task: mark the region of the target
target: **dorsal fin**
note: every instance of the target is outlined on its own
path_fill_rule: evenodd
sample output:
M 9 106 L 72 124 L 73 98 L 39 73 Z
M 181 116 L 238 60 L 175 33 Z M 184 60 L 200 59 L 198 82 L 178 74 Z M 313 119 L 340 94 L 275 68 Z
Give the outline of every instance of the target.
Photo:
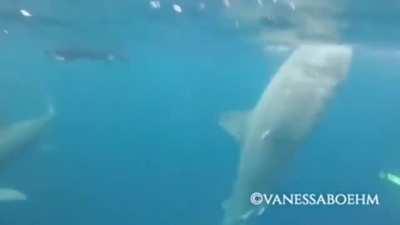
M 222 127 L 231 135 L 237 140 L 240 141 L 242 140 L 247 126 L 248 120 L 249 111 L 230 111 L 223 113 L 219 123 L 219 125 Z

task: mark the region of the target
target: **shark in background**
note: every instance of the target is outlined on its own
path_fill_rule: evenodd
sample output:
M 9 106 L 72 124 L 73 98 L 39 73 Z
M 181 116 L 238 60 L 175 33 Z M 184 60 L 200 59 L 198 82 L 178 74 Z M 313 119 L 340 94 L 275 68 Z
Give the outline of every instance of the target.
M 117 61 L 122 62 L 127 62 L 129 61 L 128 57 L 120 53 L 114 51 L 98 50 L 91 49 L 73 48 L 68 48 L 64 49 L 46 50 L 45 53 L 47 56 L 57 61 L 68 62 L 72 62 L 82 60 L 90 61 L 111 62 Z
M 34 143 L 48 126 L 50 122 L 53 118 L 55 113 L 54 109 L 52 105 L 50 105 L 47 112 L 45 114 L 38 118 L 16 122 L 4 127 L 0 127 L 0 168 L 6 164 L 8 160 L 14 155 L 19 153 Z M 17 201 L 26 200 L 27 196 L 23 193 L 17 190 L 10 188 L 0 188 L 0 201 Z
M 235 111 L 224 114 L 220 122 L 221 126 L 241 144 L 240 160 L 237 177 L 230 198 L 223 203 L 225 214 L 222 225 L 233 225 L 246 224 L 248 220 L 262 214 L 265 210 L 265 205 L 251 205 L 250 200 L 251 194 L 255 192 L 272 192 L 276 178 L 293 154 L 305 141 L 319 121 L 322 114 L 329 102 L 334 96 L 338 87 L 346 77 L 352 58 L 352 48 L 344 45 L 336 45 L 321 44 L 317 45 L 305 45 L 298 47 L 279 69 L 268 85 L 255 107 L 248 111 Z

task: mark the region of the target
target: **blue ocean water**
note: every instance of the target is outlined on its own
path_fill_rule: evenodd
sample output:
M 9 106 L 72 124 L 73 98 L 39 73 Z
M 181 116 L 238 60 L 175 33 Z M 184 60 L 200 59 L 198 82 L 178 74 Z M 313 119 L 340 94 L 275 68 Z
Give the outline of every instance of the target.
M 26 146 L 24 153 L 4 167 L 0 174 L 0 187 L 13 187 L 29 195 L 24 202 L 0 202 L 0 225 L 49 225 L 92 224 L 177 225 L 182 224 L 201 225 L 220 224 L 223 216 L 222 203 L 230 194 L 236 176 L 240 147 L 217 123 L 223 111 L 253 108 L 272 76 L 291 52 L 265 52 L 265 46 L 255 39 L 257 31 L 252 28 L 236 29 L 232 19 L 224 16 L 221 1 L 206 1 L 206 12 L 196 12 L 197 1 L 163 1 L 160 10 L 152 10 L 147 1 L 31 1 L 4 1 L 0 14 L 1 36 L 0 112 L 4 115 L 4 123 L 39 116 L 51 103 L 55 107 L 56 115 L 50 127 L 36 144 Z M 359 5 L 360 1 L 353 1 L 347 14 L 341 16 L 349 23 L 343 35 L 344 43 L 354 44 L 354 54 L 348 78 L 343 84 L 310 137 L 303 146 L 299 146 L 295 155 L 281 174 L 281 183 L 275 185 L 280 192 L 315 192 L 319 193 L 342 192 L 379 193 L 382 205 L 373 207 L 280 207 L 267 209 L 264 215 L 256 219 L 255 224 L 330 224 L 399 225 L 400 187 L 378 178 L 379 170 L 400 171 L 398 150 L 400 78 L 400 47 L 397 42 L 400 34 L 397 30 L 400 6 L 396 1 Z M 68 62 L 54 60 L 44 52 L 64 48 L 109 51 L 126 56 L 129 60 L 111 61 L 90 58 Z M 29 9 L 33 16 L 27 19 L 16 16 L 20 8 Z M 179 15 L 170 8 L 173 3 L 181 5 L 184 11 Z

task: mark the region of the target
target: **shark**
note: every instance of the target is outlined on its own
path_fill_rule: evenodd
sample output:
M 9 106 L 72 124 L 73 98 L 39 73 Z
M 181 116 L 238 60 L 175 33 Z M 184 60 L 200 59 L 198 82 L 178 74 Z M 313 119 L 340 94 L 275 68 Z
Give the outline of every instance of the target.
M 53 118 L 55 113 L 54 109 L 52 105 L 50 105 L 48 111 L 43 115 L 37 118 L 26 120 L 21 121 L 13 123 L 5 127 L 0 128 L 0 167 L 7 163 L 8 160 L 23 150 L 30 145 L 34 143 L 48 126 L 50 122 Z M 25 194 L 17 190 L 10 188 L 0 188 L 0 201 L 15 201 L 26 200 L 27 198 Z
M 66 48 L 68 49 L 64 49 L 46 50 L 44 53 L 51 58 L 57 61 L 68 62 L 72 62 L 80 60 L 95 61 L 111 62 L 115 61 L 126 62 L 128 61 L 128 57 L 125 56 L 116 52 L 111 51 L 107 51 L 88 49 L 82 49 Z
M 351 46 L 338 44 L 313 43 L 300 45 L 294 50 L 280 67 L 267 86 L 254 108 L 246 111 L 231 111 L 223 114 L 219 123 L 227 132 L 237 140 L 241 147 L 238 169 L 236 179 L 233 185 L 230 197 L 223 202 L 224 214 L 222 221 L 222 225 L 240 225 L 247 224 L 252 220 L 265 212 L 266 204 L 251 204 L 250 199 L 252 193 L 259 192 L 264 193 L 273 192 L 282 170 L 296 151 L 304 143 L 318 123 L 328 104 L 335 95 L 339 86 L 346 78 L 352 59 L 353 51 Z

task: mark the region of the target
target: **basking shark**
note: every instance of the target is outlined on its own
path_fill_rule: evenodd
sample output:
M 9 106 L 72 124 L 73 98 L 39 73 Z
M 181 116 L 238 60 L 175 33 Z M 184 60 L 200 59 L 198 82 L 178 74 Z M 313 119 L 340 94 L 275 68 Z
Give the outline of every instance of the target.
M 14 123 L 6 127 L 0 128 L 0 169 L 10 157 L 18 153 L 30 144 L 35 142 L 40 135 L 47 126 L 52 119 L 54 115 L 54 110 L 52 106 L 50 106 L 47 113 L 40 117 L 35 119 L 27 120 Z M 25 200 L 26 198 L 25 194 L 16 190 L 8 188 L 0 188 L 0 201 Z
M 280 170 L 284 167 L 293 154 L 310 134 L 318 122 L 321 115 L 330 99 L 334 96 L 338 86 L 345 80 L 352 58 L 352 48 L 344 45 L 326 44 L 304 45 L 298 46 L 283 64 L 268 85 L 255 107 L 248 111 L 227 112 L 221 117 L 220 125 L 240 143 L 241 147 L 240 160 L 236 179 L 234 183 L 231 195 L 223 204 L 225 212 L 222 225 L 238 225 L 246 224 L 249 220 L 263 214 L 266 205 L 252 205 L 249 198 L 253 192 L 267 193 L 272 191 Z

